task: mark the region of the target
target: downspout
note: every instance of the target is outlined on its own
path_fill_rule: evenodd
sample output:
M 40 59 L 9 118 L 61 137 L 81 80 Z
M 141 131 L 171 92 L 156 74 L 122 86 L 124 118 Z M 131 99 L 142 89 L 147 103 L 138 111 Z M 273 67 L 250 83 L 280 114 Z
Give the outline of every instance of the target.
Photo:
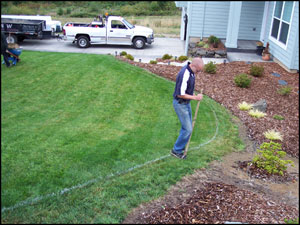
M 189 38 L 190 40 L 190 27 L 192 19 L 191 16 L 191 3 L 193 2 L 188 2 L 187 7 L 187 13 L 189 22 L 188 23 L 187 28 L 187 32 L 185 44 L 185 56 L 188 56 Z
M 202 41 L 203 40 L 204 30 L 205 18 L 206 4 L 206 0 L 204 3 L 203 11 L 203 15 L 202 22 L 203 20 L 202 27 L 202 31 L 200 40 Z

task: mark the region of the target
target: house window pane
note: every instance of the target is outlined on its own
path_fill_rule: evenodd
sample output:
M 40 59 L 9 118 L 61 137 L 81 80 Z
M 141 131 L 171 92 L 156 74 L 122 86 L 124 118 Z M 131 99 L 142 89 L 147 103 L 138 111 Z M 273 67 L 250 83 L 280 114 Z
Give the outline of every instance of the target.
M 279 27 L 280 21 L 274 18 L 273 23 L 272 31 L 271 36 L 275 38 L 276 39 L 277 39 Z
M 281 18 L 281 14 L 283 3 L 284 2 L 276 1 L 276 5 L 275 9 L 274 16 L 278 18 Z
M 285 3 L 283 15 L 282 19 L 287 22 L 290 22 L 290 20 L 292 12 L 293 6 L 293 2 L 289 1 L 286 1 Z
M 281 27 L 280 38 L 279 36 L 279 41 L 283 42 L 285 45 L 286 43 L 289 29 L 289 25 L 283 22 Z

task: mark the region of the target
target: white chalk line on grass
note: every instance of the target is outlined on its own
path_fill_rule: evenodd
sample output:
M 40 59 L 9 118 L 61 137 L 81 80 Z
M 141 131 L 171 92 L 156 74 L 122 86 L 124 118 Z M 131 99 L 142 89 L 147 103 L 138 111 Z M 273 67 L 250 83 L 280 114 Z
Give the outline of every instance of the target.
M 30 205 L 42 200 L 50 197 L 59 196 L 76 189 L 80 189 L 97 182 L 102 180 L 103 178 L 102 176 L 98 176 L 100 177 L 88 181 L 82 184 L 76 185 L 69 188 L 65 188 L 62 190 L 55 193 L 54 192 L 46 195 L 37 197 L 32 199 L 29 199 L 22 201 L 11 207 L 3 207 L 1 210 L 2 213 L 6 211 L 10 211 L 23 206 Z M 166 158 L 170 156 L 170 154 L 163 156 L 153 160 L 147 162 L 143 164 L 137 165 L 128 169 L 124 171 L 120 171 L 115 173 L 113 173 L 104 178 L 105 180 L 117 176 L 121 175 L 126 174 L 136 169 L 138 169 Z M 214 114 L 216 123 L 216 128 L 214 136 L 209 140 L 207 142 L 203 143 L 198 146 L 191 148 L 190 149 L 190 150 L 194 150 L 198 149 L 203 146 L 210 143 L 211 142 L 215 139 L 219 131 L 219 122 L 215 112 L 211 107 L 210 104 L 209 106 Z

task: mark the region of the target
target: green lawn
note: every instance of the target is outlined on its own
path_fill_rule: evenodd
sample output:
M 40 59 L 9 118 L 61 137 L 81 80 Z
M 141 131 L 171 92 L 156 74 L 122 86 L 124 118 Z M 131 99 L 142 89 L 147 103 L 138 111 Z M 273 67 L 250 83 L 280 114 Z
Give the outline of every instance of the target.
M 188 153 L 188 159 L 181 160 L 168 156 L 179 133 L 180 124 L 172 106 L 172 95 L 174 88 L 174 83 L 158 77 L 142 69 L 120 61 L 115 60 L 113 56 L 89 54 L 53 53 L 23 51 L 20 62 L 13 68 L 1 67 L 1 189 L 1 223 L 120 223 L 132 209 L 142 203 L 156 198 L 166 193 L 167 189 L 188 174 L 199 168 L 205 167 L 211 160 L 218 159 L 226 153 L 243 148 L 243 144 L 238 137 L 238 128 L 232 121 L 226 109 L 207 97 L 201 102 L 190 148 L 198 148 Z M 151 164 L 146 163 L 164 156 L 164 158 Z M 197 102 L 192 102 L 193 113 Z M 65 189 L 69 189 L 63 194 L 58 194 Z

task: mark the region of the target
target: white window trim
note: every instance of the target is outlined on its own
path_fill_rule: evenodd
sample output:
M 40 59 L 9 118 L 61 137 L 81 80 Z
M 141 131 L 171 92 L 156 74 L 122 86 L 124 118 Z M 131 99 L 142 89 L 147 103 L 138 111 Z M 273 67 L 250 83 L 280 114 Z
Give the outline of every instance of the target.
M 292 23 L 293 19 L 294 10 L 295 6 L 295 2 L 293 0 L 293 7 L 291 15 L 291 21 L 287 24 L 289 24 L 289 29 L 287 37 L 287 41 L 286 44 L 283 43 L 271 36 L 273 25 L 274 18 L 279 19 L 281 21 L 280 24 L 278 31 L 278 39 L 280 36 L 282 20 L 274 16 L 275 6 L 276 8 L 276 2 L 274 2 L 274 6 L 273 9 L 271 25 L 269 33 L 269 40 L 276 44 L 277 45 L 285 50 L 286 50 L 288 45 L 289 39 L 291 28 Z M 281 19 L 284 11 L 285 4 L 285 0 L 283 3 L 282 13 L 281 11 L 281 17 L 280 17 Z

